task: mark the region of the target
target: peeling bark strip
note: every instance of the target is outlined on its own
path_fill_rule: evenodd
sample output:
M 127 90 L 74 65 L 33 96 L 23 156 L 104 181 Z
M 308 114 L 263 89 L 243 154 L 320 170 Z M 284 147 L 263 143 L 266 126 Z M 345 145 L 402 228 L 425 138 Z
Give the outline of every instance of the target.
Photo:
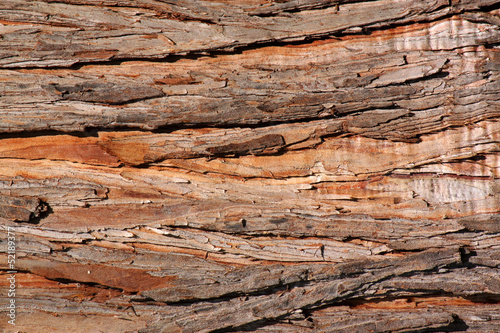
M 279 8 L 279 4 L 273 3 L 266 5 L 259 2 L 239 3 L 179 1 L 172 5 L 159 2 L 112 2 L 98 7 L 94 1 L 79 1 L 74 5 L 69 1 L 52 2 L 38 1 L 27 4 L 22 0 L 8 0 L 1 6 L 0 19 L 9 25 L 17 24 L 6 32 L 1 44 L 10 45 L 23 45 L 17 49 L 2 48 L 0 66 L 7 68 L 29 67 L 68 66 L 81 62 L 105 61 L 115 59 L 148 59 L 163 58 L 168 55 L 219 50 L 229 50 L 240 47 L 275 41 L 299 41 L 307 38 L 390 26 L 441 18 L 466 11 L 472 11 L 497 4 L 495 0 L 449 2 L 448 0 L 415 2 L 410 0 L 400 1 L 391 0 L 360 2 L 356 1 L 343 1 L 341 9 L 337 10 L 339 3 L 331 2 L 310 7 L 315 10 L 301 10 L 300 5 L 288 4 L 289 8 Z M 182 17 L 194 17 L 187 21 Z
M 0 2 L 0 286 L 9 289 L 9 235 L 16 238 L 16 327 L 5 323 L 8 296 L 0 293 L 0 327 L 7 332 L 220 332 L 500 332 L 500 0 L 257 1 L 57 0 L 8 0 Z
M 54 85 L 55 90 L 60 93 L 63 99 L 88 102 L 108 104 L 123 104 L 139 100 L 163 96 L 163 92 L 148 86 L 122 86 L 108 83 L 89 82 L 73 86 Z
M 215 57 L 186 57 L 177 61 L 155 62 L 126 61 L 110 65 L 99 64 L 52 70 L 32 69 L 0 70 L 0 78 L 3 83 L 0 87 L 0 130 L 6 132 L 53 130 L 69 132 L 95 128 L 138 128 L 151 130 L 171 126 L 240 126 L 349 117 L 365 119 L 362 123 L 375 128 L 367 136 L 395 140 L 413 140 L 420 135 L 499 116 L 499 79 L 500 57 L 495 46 L 500 35 L 498 26 L 485 23 L 470 22 L 457 15 L 441 20 L 395 27 L 354 38 L 349 35 L 296 45 L 270 46 L 249 49 L 239 54 L 222 54 Z M 347 132 L 361 133 L 358 126 L 347 126 Z M 371 1 L 363 4 L 374 4 L 382 1 Z
M 249 154 L 255 155 L 259 155 L 276 153 L 285 143 L 283 137 L 278 134 L 269 134 L 264 136 L 244 142 L 238 143 L 233 143 L 222 146 L 216 147 L 211 147 L 207 148 L 208 152 L 215 155 L 221 155 L 219 154 L 228 155 L 226 154 L 245 155 Z

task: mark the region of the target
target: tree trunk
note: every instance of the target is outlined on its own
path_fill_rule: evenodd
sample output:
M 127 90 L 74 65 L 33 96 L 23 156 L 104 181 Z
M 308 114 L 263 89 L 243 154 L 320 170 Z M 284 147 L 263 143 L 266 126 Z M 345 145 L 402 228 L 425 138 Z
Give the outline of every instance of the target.
M 293 0 L 205 1 L 180 0 L 3 0 L 0 6 L 0 227 L 1 327 L 6 332 L 420 332 L 500 332 L 500 1 L 496 0 Z

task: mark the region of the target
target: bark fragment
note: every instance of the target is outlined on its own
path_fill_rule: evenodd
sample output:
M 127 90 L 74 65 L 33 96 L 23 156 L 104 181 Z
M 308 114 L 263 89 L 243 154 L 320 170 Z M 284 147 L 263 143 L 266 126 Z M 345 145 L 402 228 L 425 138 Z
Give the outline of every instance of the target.
M 10 196 L 0 195 L 0 217 L 6 219 L 18 222 L 34 222 L 36 218 L 40 217 L 43 213 L 47 212 L 48 208 L 46 204 L 41 201 L 40 199 L 31 197 L 14 197 Z

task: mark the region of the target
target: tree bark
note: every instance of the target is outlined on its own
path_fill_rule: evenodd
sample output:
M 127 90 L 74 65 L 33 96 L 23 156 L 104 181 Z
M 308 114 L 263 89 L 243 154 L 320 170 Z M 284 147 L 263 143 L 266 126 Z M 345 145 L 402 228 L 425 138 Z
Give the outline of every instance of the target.
M 456 332 L 500 332 L 500 0 L 344 0 L 269 1 L 59 0 L 4 0 L 0 5 L 0 281 L 2 287 L 0 328 L 7 332 Z

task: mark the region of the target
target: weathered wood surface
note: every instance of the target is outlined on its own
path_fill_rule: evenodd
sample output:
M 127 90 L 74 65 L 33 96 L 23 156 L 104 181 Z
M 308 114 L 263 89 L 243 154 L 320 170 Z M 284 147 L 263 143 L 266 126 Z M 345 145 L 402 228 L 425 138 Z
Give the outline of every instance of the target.
M 52 0 L 40 1 L 7 0 L 0 4 L 0 285 L 8 289 L 7 228 L 16 233 L 17 326 L 8 325 L 5 306 L 0 309 L 0 327 L 6 332 L 448 332 L 499 332 L 500 324 L 500 0 L 257 1 Z M 1 294 L 1 305 L 10 301 L 5 292 Z

